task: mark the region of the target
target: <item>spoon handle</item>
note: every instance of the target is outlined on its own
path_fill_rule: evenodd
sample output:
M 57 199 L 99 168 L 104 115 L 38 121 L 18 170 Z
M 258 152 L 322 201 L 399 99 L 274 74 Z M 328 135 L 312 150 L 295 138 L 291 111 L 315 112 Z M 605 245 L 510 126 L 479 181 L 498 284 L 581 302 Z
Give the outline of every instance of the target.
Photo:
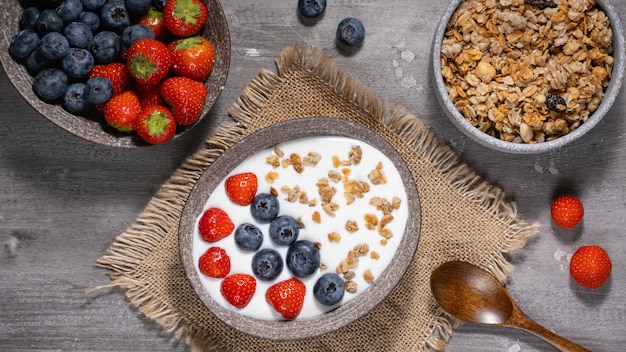
M 556 334 L 542 326 L 526 316 L 520 311 L 509 321 L 515 326 L 522 329 L 540 338 L 552 346 L 559 351 L 564 352 L 591 352 L 591 351 L 563 337 Z

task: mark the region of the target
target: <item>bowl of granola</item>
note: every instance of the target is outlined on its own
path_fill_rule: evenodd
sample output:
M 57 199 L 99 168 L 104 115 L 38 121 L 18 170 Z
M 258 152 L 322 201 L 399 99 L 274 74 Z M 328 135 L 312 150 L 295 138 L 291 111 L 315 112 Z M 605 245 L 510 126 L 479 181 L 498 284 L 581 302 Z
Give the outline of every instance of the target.
M 625 46 L 624 31 L 614 7 L 606 0 L 453 0 L 440 21 L 433 41 L 431 66 L 438 100 L 452 122 L 470 138 L 487 147 L 504 152 L 523 154 L 539 153 L 558 149 L 582 136 L 598 124 L 609 111 L 620 90 L 625 68 Z
M 179 228 L 179 249 L 186 274 L 197 295 L 212 314 L 228 326 L 247 334 L 268 340 L 291 340 L 314 337 L 336 330 L 365 315 L 378 304 L 395 288 L 413 259 L 420 235 L 420 207 L 418 191 L 405 161 L 385 139 L 367 127 L 344 119 L 316 117 L 285 121 L 254 132 L 225 151 L 199 178 L 184 207 Z

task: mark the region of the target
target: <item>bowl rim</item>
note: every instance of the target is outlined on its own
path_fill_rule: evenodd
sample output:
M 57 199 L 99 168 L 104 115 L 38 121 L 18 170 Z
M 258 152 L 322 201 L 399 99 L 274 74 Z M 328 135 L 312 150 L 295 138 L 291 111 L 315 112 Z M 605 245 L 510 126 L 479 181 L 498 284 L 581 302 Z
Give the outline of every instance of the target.
M 617 12 L 609 0 L 596 0 L 596 4 L 602 9 L 608 18 L 612 28 L 613 38 L 613 49 L 614 63 L 609 84 L 606 89 L 602 101 L 596 111 L 591 114 L 586 122 L 582 123 L 577 129 L 565 135 L 553 140 L 534 144 L 507 142 L 488 135 L 469 123 L 453 104 L 446 90 L 441 72 L 440 54 L 443 39 L 447 25 L 457 8 L 464 0 L 453 0 L 446 9 L 438 24 L 432 44 L 430 65 L 432 78 L 435 82 L 436 96 L 439 103 L 443 108 L 445 113 L 455 126 L 473 140 L 484 146 L 503 152 L 518 154 L 533 154 L 556 150 L 582 136 L 595 127 L 611 108 L 617 97 L 621 88 L 626 66 L 626 41 L 623 28 Z
M 46 119 L 67 132 L 87 141 L 104 146 L 128 148 L 149 147 L 154 145 L 145 142 L 135 133 L 130 134 L 115 131 L 112 127 L 107 126 L 106 122 L 99 115 L 96 119 L 91 110 L 82 115 L 71 114 L 64 109 L 60 103 L 48 103 L 37 97 L 32 88 L 33 77 L 27 71 L 23 63 L 18 62 L 9 54 L 8 49 L 11 39 L 20 29 L 19 21 L 15 18 L 16 12 L 21 14 L 22 6 L 19 0 L 8 0 L 0 2 L 0 18 L 2 22 L 1 27 L 6 34 L 0 40 L 0 62 L 9 80 L 21 96 L 32 108 Z M 202 0 L 205 4 L 210 5 L 213 14 L 206 23 L 202 31 L 203 35 L 216 32 L 211 29 L 222 28 L 218 36 L 213 36 L 220 41 L 211 40 L 216 50 L 216 56 L 213 70 L 203 83 L 209 88 L 201 116 L 194 124 L 187 126 L 178 125 L 174 139 L 178 138 L 197 125 L 205 118 L 218 100 L 226 83 L 230 68 L 231 54 L 231 45 L 230 32 L 225 14 L 219 0 Z
M 340 328 L 362 317 L 384 300 L 398 284 L 408 268 L 416 253 L 420 235 L 421 223 L 421 211 L 418 191 L 412 175 L 406 163 L 392 145 L 381 136 L 367 127 L 356 122 L 338 118 L 322 117 L 306 117 L 280 122 L 254 132 L 228 149 L 205 170 L 194 186 L 184 207 L 179 226 L 179 250 L 184 270 L 196 294 L 213 315 L 232 328 L 249 335 L 268 340 L 293 340 L 316 337 Z M 213 299 L 201 283 L 192 256 L 192 250 L 195 221 L 200 214 L 209 196 L 222 179 L 247 157 L 260 150 L 272 147 L 278 143 L 303 137 L 320 136 L 326 135 L 347 137 L 361 140 L 378 149 L 390 158 L 398 170 L 405 185 L 409 214 L 402 239 L 394 257 L 379 277 L 385 280 L 377 280 L 347 303 L 319 316 L 285 321 L 262 320 L 243 316 L 222 306 Z

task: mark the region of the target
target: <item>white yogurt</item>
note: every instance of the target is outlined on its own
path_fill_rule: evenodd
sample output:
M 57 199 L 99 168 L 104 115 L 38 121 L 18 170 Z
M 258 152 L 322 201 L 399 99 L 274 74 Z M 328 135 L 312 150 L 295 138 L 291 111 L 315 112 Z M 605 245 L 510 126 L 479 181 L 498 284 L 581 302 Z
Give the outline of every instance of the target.
M 279 191 L 280 214 L 300 218 L 305 227 L 300 230 L 298 239 L 321 243 L 321 263 L 327 267 L 306 278 L 299 278 L 306 286 L 305 303 L 298 318 L 314 317 L 337 307 L 325 307 L 316 301 L 313 294 L 313 286 L 319 277 L 326 272 L 335 272 L 337 266 L 357 244 L 368 243 L 370 252 L 360 257 L 353 280 L 357 285 L 357 293 L 346 293 L 339 305 L 344 304 L 366 290 L 370 284 L 362 277 L 365 271 L 370 270 L 376 280 L 389 264 L 401 241 L 408 217 L 407 197 L 400 174 L 390 159 L 381 152 L 367 143 L 350 138 L 333 136 L 299 138 L 276 145 L 285 155 L 281 160 L 294 153 L 304 157 L 310 152 L 321 154 L 321 159 L 315 167 L 309 166 L 301 173 L 296 172 L 293 167 L 274 167 L 266 162 L 267 157 L 274 155 L 274 148 L 260 151 L 249 157 L 231 171 L 229 175 L 245 172 L 255 172 L 259 182 L 259 193 L 270 192 L 271 187 Z M 211 246 L 224 247 L 231 259 L 231 273 L 246 273 L 252 275 L 251 263 L 254 252 L 241 251 L 236 245 L 232 234 L 218 242 L 208 243 L 200 238 L 196 219 L 193 242 L 193 258 L 200 280 L 213 299 L 225 308 L 240 314 L 263 320 L 279 320 L 283 319 L 265 300 L 265 293 L 268 287 L 280 281 L 293 277 L 284 260 L 288 248 L 284 246 L 276 246 L 268 236 L 269 224 L 257 224 L 251 216 L 249 208 L 235 204 L 226 197 L 223 179 L 206 202 L 203 211 L 211 207 L 221 208 L 229 215 L 236 227 L 243 222 L 255 223 L 264 234 L 263 248 L 274 248 L 282 255 L 284 268 L 280 276 L 271 282 L 258 280 L 255 295 L 247 306 L 241 309 L 231 306 L 220 293 L 221 279 L 210 278 L 198 271 L 198 258 Z M 338 190 L 332 200 L 339 205 L 334 217 L 327 214 L 322 208 L 316 184 L 322 178 L 328 178 L 329 170 L 341 171 L 344 167 L 352 170 L 347 178 L 368 182 L 370 189 L 363 198 L 357 198 L 351 205 L 346 204 L 342 180 L 337 183 L 329 180 L 329 184 Z M 374 214 L 379 220 L 384 214 L 369 202 L 376 196 L 390 200 L 395 196 L 401 200 L 401 206 L 392 212 L 394 220 L 386 226 L 394 234 L 383 246 L 378 230 L 366 229 L 364 218 L 365 213 Z M 284 185 L 292 188 L 297 185 L 306 192 L 309 199 L 317 198 L 317 205 L 312 206 L 298 202 L 289 202 L 280 190 Z M 333 167 L 333 155 L 347 161 L 352 146 L 359 146 L 362 151 L 362 160 L 356 165 Z M 367 175 L 380 164 L 388 182 L 374 186 Z M 344 228 L 348 220 L 356 221 L 360 230 L 350 233 Z M 338 232 L 342 239 L 338 242 L 330 242 L 328 236 L 329 232 Z M 266 182 L 266 175 L 271 172 L 277 172 L 280 177 L 271 183 Z M 321 223 L 313 222 L 312 214 L 317 211 L 321 216 Z M 378 260 L 371 257 L 372 251 L 379 255 Z

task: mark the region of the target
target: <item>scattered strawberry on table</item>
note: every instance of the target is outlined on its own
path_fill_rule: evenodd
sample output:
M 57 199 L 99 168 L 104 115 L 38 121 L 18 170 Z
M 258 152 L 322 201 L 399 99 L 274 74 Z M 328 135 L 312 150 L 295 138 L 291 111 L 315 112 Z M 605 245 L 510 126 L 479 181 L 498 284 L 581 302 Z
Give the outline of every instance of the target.
M 551 217 L 555 224 L 563 228 L 572 228 L 578 225 L 582 221 L 584 214 L 584 208 L 582 202 L 577 197 L 569 195 L 565 195 L 559 197 L 553 201 L 551 208 Z
M 162 1 L 99 0 L 70 2 L 62 8 L 54 6 L 54 2 L 39 1 L 25 7 L 19 20 L 20 30 L 12 39 L 9 48 L 10 55 L 34 77 L 33 88 L 37 95 L 47 103 L 60 104 L 70 113 L 81 114 L 93 109 L 103 112 L 105 122 L 123 133 L 143 132 L 138 135 L 148 143 L 161 144 L 173 138 L 172 126 L 194 124 L 202 113 L 208 92 L 204 82 L 212 70 L 215 60 L 215 51 L 212 43 L 199 34 L 210 19 L 205 2 L 198 0 L 168 0 L 163 7 Z M 164 123 L 162 132 L 155 132 L 154 118 L 149 134 L 147 126 L 137 127 L 138 115 L 136 96 L 142 108 L 149 105 L 164 105 L 173 115 L 176 124 Z M 86 84 L 88 80 L 97 77 L 108 79 L 112 84 L 99 84 L 108 89 L 112 86 L 112 93 L 101 94 L 107 99 L 98 100 Z M 78 49 L 85 55 L 80 61 L 74 60 L 72 65 L 62 65 L 63 58 Z M 165 81 L 181 77 L 186 79 L 169 81 L 167 89 L 160 89 Z M 69 82 L 68 77 L 85 77 Z M 108 108 L 106 102 L 116 99 Z M 115 98 L 123 94 L 124 98 Z M 130 104 L 126 109 L 124 103 Z
M 581 286 L 586 288 L 595 289 L 604 285 L 610 277 L 612 266 L 610 258 L 606 251 L 601 246 L 595 245 L 586 245 L 579 248 L 573 255 L 570 261 L 570 273 L 575 282 Z

